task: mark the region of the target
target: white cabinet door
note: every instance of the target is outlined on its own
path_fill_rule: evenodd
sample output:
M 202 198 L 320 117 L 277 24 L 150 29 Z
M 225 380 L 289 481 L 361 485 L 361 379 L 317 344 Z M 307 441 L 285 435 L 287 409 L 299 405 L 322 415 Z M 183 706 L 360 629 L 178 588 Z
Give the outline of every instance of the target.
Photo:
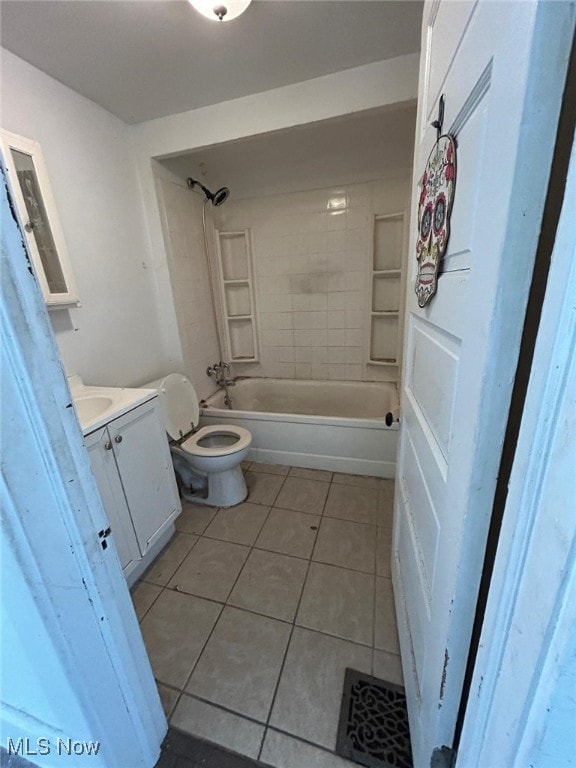
M 174 473 L 166 434 L 159 415 L 157 399 L 153 399 L 115 420 L 108 425 L 113 451 L 141 553 L 145 555 L 154 536 L 180 506 Z
M 571 3 L 524 2 L 453 2 L 433 0 L 425 4 L 418 109 L 406 317 L 405 366 L 402 393 L 403 415 L 397 469 L 393 574 L 415 766 L 429 766 L 434 749 L 452 745 L 491 511 L 545 194 L 573 26 Z M 437 117 L 440 94 L 446 94 L 444 131 L 456 134 L 458 145 L 457 174 L 451 233 L 436 296 L 426 308 L 419 308 L 414 291 L 419 180 L 437 135 L 430 123 Z
M 141 556 L 138 544 L 115 461 L 108 431 L 105 427 L 85 437 L 85 444 L 89 454 L 92 468 L 108 519 L 112 531 L 112 535 L 123 570 L 133 562 L 139 560 Z

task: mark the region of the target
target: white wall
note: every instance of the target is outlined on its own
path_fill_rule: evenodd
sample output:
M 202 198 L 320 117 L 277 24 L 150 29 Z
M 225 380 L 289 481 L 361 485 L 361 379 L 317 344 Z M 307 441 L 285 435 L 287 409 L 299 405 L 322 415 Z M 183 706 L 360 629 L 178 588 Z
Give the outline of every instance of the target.
M 78 286 L 82 307 L 50 312 L 66 373 L 79 373 L 89 384 L 134 385 L 152 379 L 179 363 L 177 345 L 172 345 L 176 352 L 169 355 L 161 334 L 159 311 L 143 209 L 131 149 L 130 128 L 107 112 L 7 51 L 2 50 L 2 127 L 39 142 L 42 148 Z
M 417 96 L 419 54 L 411 54 L 242 98 L 132 126 L 132 133 L 143 201 L 145 206 L 158 289 L 164 306 L 168 308 L 172 300 L 172 291 L 168 269 L 153 167 L 150 158 L 160 158 L 226 142 L 309 124 L 314 122 L 412 102 Z M 168 311 L 161 317 L 163 337 L 171 349 L 177 347 L 177 324 L 174 314 Z

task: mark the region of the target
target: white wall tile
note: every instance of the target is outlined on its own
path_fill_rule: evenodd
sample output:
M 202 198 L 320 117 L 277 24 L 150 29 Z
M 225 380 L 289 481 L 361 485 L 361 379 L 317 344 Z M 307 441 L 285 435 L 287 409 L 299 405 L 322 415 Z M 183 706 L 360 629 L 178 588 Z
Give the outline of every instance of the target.
M 259 308 L 261 313 L 272 312 L 283 312 L 292 310 L 292 295 L 263 295 L 260 288 L 259 303 Z
M 311 341 L 312 346 L 328 346 L 328 333 L 326 329 L 317 329 L 311 331 L 310 335 Z
M 361 329 L 346 329 L 346 346 L 353 347 L 362 347 L 364 342 L 363 338 L 363 334 Z
M 346 380 L 346 372 L 347 366 L 342 364 L 328 364 L 328 380 Z
M 309 346 L 311 345 L 311 333 L 309 329 L 302 330 L 294 330 L 294 345 L 298 347 Z
M 274 345 L 266 345 L 262 344 L 261 349 L 261 358 L 263 363 L 278 362 L 280 348 Z
M 343 310 L 338 310 L 336 311 L 328 311 L 327 316 L 327 325 L 329 329 L 341 329 L 346 327 L 346 312 Z
M 364 324 L 364 319 L 365 313 L 360 310 L 346 310 L 345 327 L 348 328 L 362 328 Z
M 327 312 L 323 311 L 315 312 L 314 311 L 310 313 L 310 329 L 321 329 L 327 327 Z
M 219 211 L 225 228 L 251 229 L 255 263 L 257 300 L 262 347 L 261 351 L 264 375 L 275 376 L 353 379 L 369 378 L 370 372 L 363 362 L 365 336 L 368 332 L 366 311 L 372 300 L 369 276 L 374 214 L 403 209 L 409 182 L 378 180 L 373 182 L 269 196 L 252 200 L 230 201 Z M 206 297 L 197 291 L 196 274 L 184 270 L 191 265 L 181 258 L 179 297 L 188 323 L 200 323 L 208 308 L 204 303 Z M 188 247 L 203 248 L 198 228 L 186 221 L 178 231 L 186 233 Z M 337 196 L 342 198 L 345 207 L 338 213 L 331 212 L 327 205 Z M 182 248 L 177 246 L 175 251 L 182 256 Z
M 346 355 L 345 360 L 347 364 L 361 364 L 363 360 L 363 347 L 345 347 L 346 351 Z
M 324 346 L 311 346 L 312 356 L 312 363 L 328 363 L 328 347 Z
M 342 230 L 346 228 L 347 224 L 347 213 L 346 209 L 341 211 L 332 211 L 327 213 L 326 222 L 326 227 L 327 231 Z
M 309 346 L 304 347 L 295 347 L 295 363 L 309 363 L 313 362 L 313 348 Z
M 332 293 L 328 293 L 327 297 L 328 299 L 328 310 L 337 310 L 346 309 L 347 303 L 346 298 L 346 294 L 342 292 L 336 292 Z
M 270 312 L 268 313 L 264 313 L 261 319 L 260 327 L 265 330 L 272 329 L 293 329 L 293 313 L 289 312 Z
M 361 291 L 365 289 L 366 283 L 366 277 L 364 272 L 360 270 L 353 271 L 346 271 L 344 278 L 347 291 Z
M 346 346 L 346 331 L 343 329 L 329 329 L 327 335 L 327 344 L 331 347 Z
M 313 311 L 322 311 L 327 309 L 327 293 L 318 293 L 310 296 L 310 309 Z
M 284 346 L 286 347 L 279 347 L 278 354 L 278 362 L 288 362 L 295 363 L 295 347 Z
M 282 378 L 295 378 L 295 364 L 293 363 L 280 362 L 277 364 L 278 368 L 278 375 Z
M 306 311 L 301 312 L 294 312 L 294 329 L 311 329 L 311 313 Z
M 311 375 L 312 379 L 317 380 L 328 380 L 328 364 L 323 364 L 313 363 L 311 367 Z
M 367 296 L 364 292 L 360 291 L 350 291 L 346 293 L 346 310 L 359 310 L 364 309 L 365 306 L 371 302 L 371 297 Z
M 295 377 L 298 379 L 310 379 L 312 376 L 312 368 L 310 364 L 300 363 L 295 364 Z
M 294 294 L 292 300 L 292 302 L 294 311 L 309 311 L 311 308 L 311 294 Z
M 362 365 L 352 365 L 348 364 L 346 367 L 346 379 L 353 381 L 358 381 L 362 379 Z
M 342 364 L 346 362 L 346 347 L 345 346 L 341 347 L 328 347 L 328 362 L 332 364 L 337 363 Z

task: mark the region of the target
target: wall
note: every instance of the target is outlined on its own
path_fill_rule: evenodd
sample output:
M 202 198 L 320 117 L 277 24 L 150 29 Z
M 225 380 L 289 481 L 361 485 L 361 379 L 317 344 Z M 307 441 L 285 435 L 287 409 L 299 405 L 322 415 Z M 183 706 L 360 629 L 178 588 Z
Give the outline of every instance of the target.
M 197 149 L 325 120 L 413 102 L 417 95 L 419 54 L 412 54 L 352 69 L 246 97 L 132 126 L 132 135 L 153 258 L 153 268 L 162 304 L 168 311 L 160 316 L 163 337 L 171 349 L 178 347 L 177 327 L 174 315 L 169 309 L 172 298 L 172 289 L 168 272 L 152 158 L 160 159 Z
M 179 364 L 177 345 L 172 338 L 172 350 L 165 348 L 160 328 L 159 305 L 135 167 L 131 152 L 130 128 L 112 115 L 15 56 L 2 50 L 2 127 L 39 142 L 42 148 L 78 286 L 82 307 L 73 309 L 51 311 L 50 316 L 67 374 L 79 373 L 87 383 L 125 386 L 142 383 Z M 161 311 L 170 314 L 170 307 L 161 306 Z
M 404 212 L 408 200 L 411 169 L 407 167 L 403 173 L 369 182 L 234 201 L 230 200 L 218 210 L 220 228 L 229 230 L 249 228 L 252 242 L 260 336 L 261 364 L 234 365 L 239 374 L 289 378 L 351 380 L 396 380 L 397 368 L 366 365 L 370 322 L 372 237 L 374 214 Z M 335 201 L 340 208 L 330 210 Z
M 157 168 L 156 186 L 168 261 L 168 267 L 183 355 L 182 371 L 194 385 L 199 398 L 208 397 L 215 389 L 214 383 L 206 374 L 206 368 L 221 358 L 210 288 L 210 281 L 204 243 L 202 224 L 203 196 L 194 193 L 181 182 L 173 179 Z M 211 210 L 207 209 L 207 230 L 210 236 L 212 229 Z

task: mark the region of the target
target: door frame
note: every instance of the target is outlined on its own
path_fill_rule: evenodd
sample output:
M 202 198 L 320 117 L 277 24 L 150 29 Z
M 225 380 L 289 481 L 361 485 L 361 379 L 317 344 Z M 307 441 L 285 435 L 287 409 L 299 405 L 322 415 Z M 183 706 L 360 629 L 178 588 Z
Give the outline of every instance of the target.
M 574 424 L 576 333 L 576 312 L 572 291 L 576 280 L 576 220 L 573 209 L 576 192 L 575 94 L 572 80 L 571 145 L 561 148 L 559 176 L 551 178 L 553 202 L 562 208 L 552 239 L 543 227 L 543 235 L 552 247 L 550 268 L 545 286 L 541 287 L 541 310 L 528 381 L 519 383 L 525 390 L 507 493 L 481 629 L 467 699 L 463 703 L 463 725 L 455 765 L 464 768 L 482 768 L 487 765 L 526 766 L 571 765 L 576 751 L 573 697 L 576 668 L 574 645 L 576 638 L 576 605 L 573 598 L 576 581 L 576 524 L 573 511 L 576 498 Z
M 554 149 L 558 118 L 564 90 L 564 78 L 573 38 L 574 22 L 574 2 L 548 3 L 544 0 L 533 0 L 535 22 L 523 103 L 523 121 L 514 151 L 517 155 L 513 179 L 513 194 L 508 207 L 503 245 L 506 249 L 506 259 L 503 263 L 502 278 L 497 288 L 497 308 L 490 334 L 490 365 L 486 379 L 482 385 L 486 416 L 477 435 L 477 470 L 474 480 L 479 490 L 476 500 L 467 510 L 472 523 L 465 532 L 466 570 L 468 578 L 458 578 L 450 610 L 453 629 L 449 641 L 450 649 L 459 648 L 459 653 L 451 653 L 448 673 L 442 680 L 441 690 L 442 706 L 437 715 L 441 742 L 435 745 L 438 751 L 452 747 L 475 611 L 477 592 L 483 565 L 486 538 L 511 395 L 532 275 L 532 269 Z M 438 10 L 439 0 L 431 0 L 425 7 L 424 23 Z M 406 625 L 404 608 L 401 604 L 396 607 L 399 624 Z M 404 596 L 394 567 L 393 578 L 396 595 Z M 411 659 L 403 660 L 406 679 L 411 673 Z M 413 192 L 419 180 L 420 168 L 414 167 Z M 429 63 L 422 58 L 421 67 L 423 71 Z M 423 126 L 417 125 L 417 139 Z
M 103 550 L 98 532 L 108 524 L 92 472 L 44 301 L 27 250 L 4 168 L 0 161 L 2 264 L 2 300 L 0 306 L 3 357 L 2 502 L 2 541 L 11 587 L 2 591 L 2 607 L 6 612 L 10 646 L 3 646 L 3 663 L 10 652 L 10 674 L 3 674 L 0 725 L 3 737 L 31 739 L 50 738 L 53 748 L 49 754 L 40 752 L 34 759 L 40 765 L 64 765 L 67 755 L 57 756 L 56 738 L 89 738 L 100 742 L 99 754 L 77 762 L 107 768 L 151 768 L 157 760 L 167 725 L 126 582 L 112 542 Z M 33 676 L 29 689 L 19 681 L 17 674 Z M 60 693 L 62 699 L 57 707 L 51 706 Z M 66 733 L 69 728 L 83 733 Z
M 538 358 L 537 344 L 540 340 L 550 302 L 561 306 L 563 298 L 563 286 L 569 283 L 570 263 L 563 262 L 564 277 L 559 277 L 558 259 L 565 259 L 566 239 L 571 238 L 575 243 L 574 228 L 570 234 L 569 208 L 570 194 L 574 195 L 576 102 L 576 40 L 575 36 L 570 55 L 547 193 L 519 354 L 500 465 L 478 599 L 462 696 L 456 729 L 455 750 L 457 750 L 466 714 L 473 676 L 479 674 L 475 670 L 480 651 L 481 635 L 495 632 L 496 627 L 485 625 L 487 605 L 492 598 L 492 581 L 499 547 L 508 546 L 501 539 L 509 492 L 510 479 L 515 467 L 520 431 L 528 410 L 539 411 L 532 391 L 528 391 L 530 381 L 543 369 L 551 369 L 550 365 Z M 565 306 L 563 319 L 558 318 L 557 323 L 569 328 L 570 314 Z M 568 364 L 562 358 L 555 367 L 559 370 Z M 556 262 L 551 271 L 553 258 Z

